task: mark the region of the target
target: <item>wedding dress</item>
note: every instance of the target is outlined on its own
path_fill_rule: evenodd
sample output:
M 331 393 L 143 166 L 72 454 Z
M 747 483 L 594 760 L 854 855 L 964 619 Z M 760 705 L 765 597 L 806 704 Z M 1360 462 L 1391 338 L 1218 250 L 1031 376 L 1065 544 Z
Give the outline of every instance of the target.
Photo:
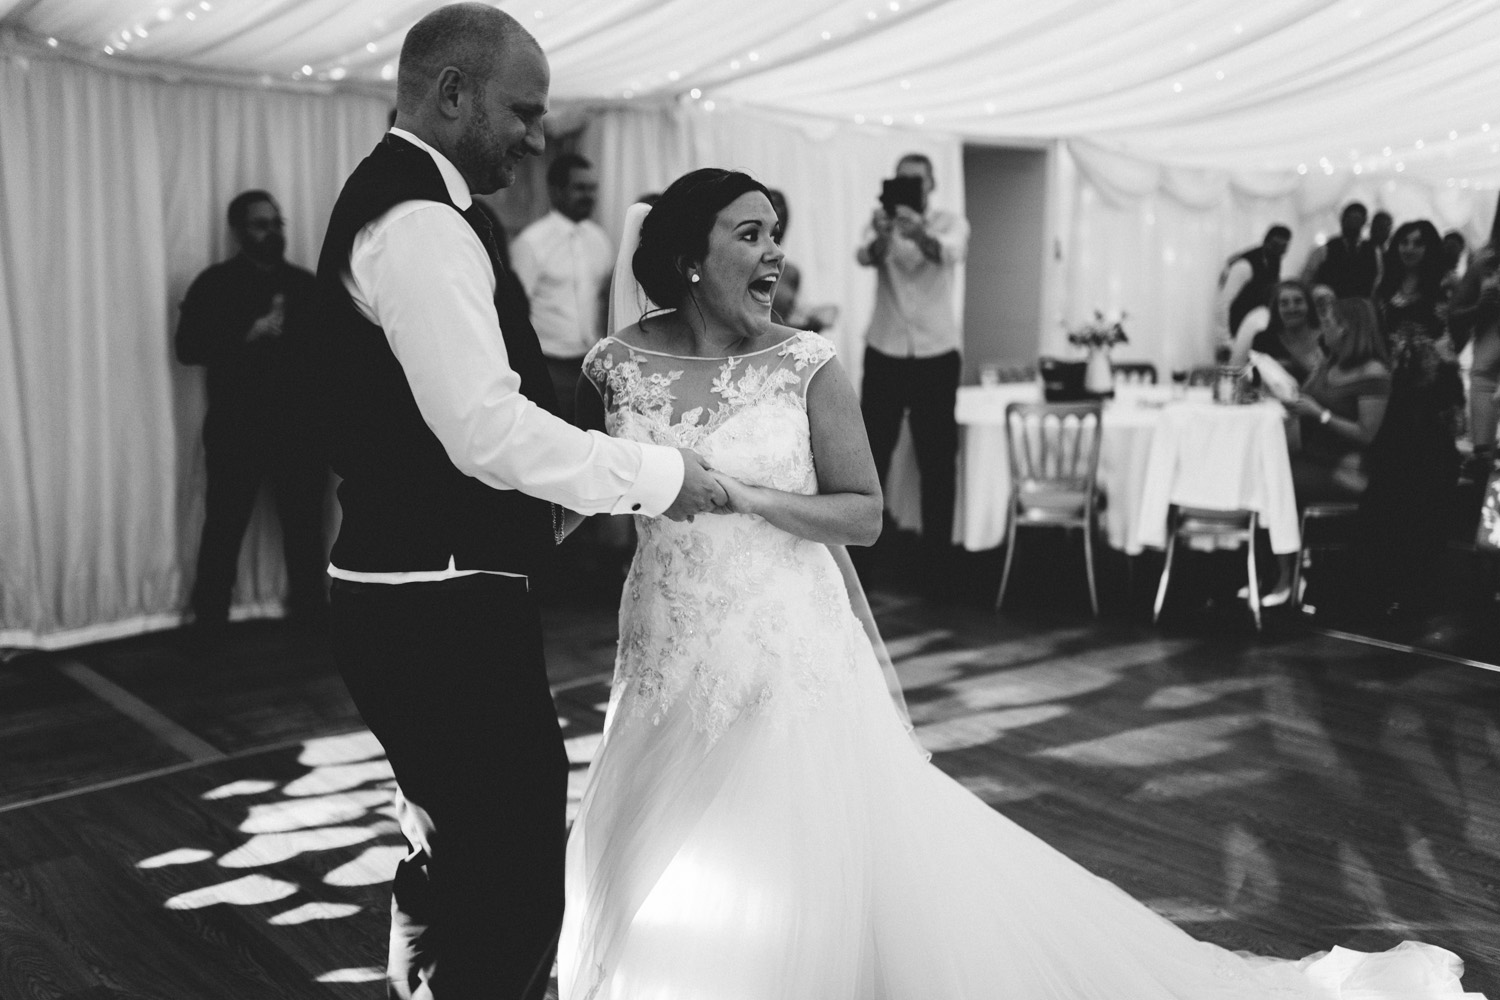
M 1464 997 L 1456 955 L 1411 941 L 1376 956 L 1341 950 L 1297 962 L 1247 957 L 1199 941 L 999 814 L 930 764 L 910 740 L 828 547 L 792 535 L 755 516 L 699 515 L 690 522 L 640 518 L 638 548 L 623 592 L 617 665 L 603 733 L 568 847 L 567 909 L 558 964 L 562 1000 L 1244 1000 L 1274 997 L 1403 1000 Z M 677 358 L 606 339 L 585 360 L 585 373 L 603 395 L 611 435 L 695 449 L 712 467 L 750 483 L 807 494 L 817 491 L 805 399 L 809 382 L 834 349 L 816 334 L 802 333 L 766 350 L 726 359 Z

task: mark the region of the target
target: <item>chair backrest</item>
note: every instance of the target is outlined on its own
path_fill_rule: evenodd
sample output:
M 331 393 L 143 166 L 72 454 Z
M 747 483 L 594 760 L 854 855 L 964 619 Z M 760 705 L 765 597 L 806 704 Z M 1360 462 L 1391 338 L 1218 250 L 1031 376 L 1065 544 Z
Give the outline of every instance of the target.
M 1157 368 L 1152 362 L 1125 362 L 1112 363 L 1111 367 L 1117 381 L 1127 384 L 1142 384 L 1157 385 L 1159 378 Z
M 1093 493 L 1097 479 L 1102 419 L 1102 402 L 1094 401 L 1077 403 L 1012 403 L 1006 407 L 1007 441 L 1013 488 L 1021 492 L 1041 490 L 1061 490 Z

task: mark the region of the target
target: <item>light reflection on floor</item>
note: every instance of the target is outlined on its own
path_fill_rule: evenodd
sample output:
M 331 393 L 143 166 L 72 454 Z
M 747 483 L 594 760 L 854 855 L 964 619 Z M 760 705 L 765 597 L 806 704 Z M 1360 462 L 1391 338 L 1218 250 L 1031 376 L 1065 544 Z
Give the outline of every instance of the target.
M 1187 640 L 1148 639 L 1121 643 L 1106 651 L 1087 646 L 1088 629 L 1048 636 L 954 649 L 951 632 L 930 629 L 890 641 L 921 743 L 938 756 L 1003 743 L 1026 730 L 1032 748 L 1015 752 L 1049 766 L 1027 774 L 960 773 L 958 780 L 981 800 L 1000 808 L 1058 792 L 1055 767 L 1107 773 L 1135 783 L 1120 796 L 1127 803 L 1170 803 L 1227 793 L 1276 780 L 1291 771 L 1315 773 L 1332 793 L 1358 795 L 1358 785 L 1326 730 L 1315 699 L 1297 688 L 1272 662 L 1248 675 L 1187 682 L 1169 669 L 1139 703 L 1149 723 L 1063 744 L 1035 746 L 1047 724 L 1089 708 L 1086 700 L 1117 691 L 1191 646 Z M 284 783 L 245 777 L 203 793 L 205 801 L 244 801 L 243 842 L 217 855 L 198 844 L 170 847 L 137 863 L 140 869 L 204 864 L 204 886 L 166 899 L 167 909 L 187 910 L 216 905 L 272 907 L 267 923 L 291 929 L 314 921 L 347 919 L 363 911 L 359 905 L 324 898 L 330 889 L 387 883 L 405 848 L 392 812 L 392 772 L 378 742 L 367 731 L 305 742 L 297 760 L 308 771 Z M 1168 918 L 1185 923 L 1214 923 L 1270 911 L 1283 899 L 1279 863 L 1256 833 L 1231 822 L 1222 831 L 1223 882 L 1188 899 L 1156 898 L 1148 904 Z M 1500 763 L 1500 727 L 1483 716 L 1463 719 L 1490 752 L 1485 759 L 1461 759 L 1451 768 L 1428 768 L 1432 794 L 1455 809 L 1475 846 L 1500 854 L 1500 833 L 1477 825 L 1464 804 L 1493 786 L 1493 771 Z M 607 685 L 578 688 L 562 719 L 569 762 L 568 819 L 574 818 L 598 743 Z M 1384 890 L 1384 877 L 1359 849 L 1340 843 L 1337 852 L 1347 895 L 1361 911 L 1350 913 L 1350 926 L 1403 927 Z M 1409 760 L 1435 754 L 1433 735 L 1421 713 L 1397 711 L 1388 720 L 1382 739 L 1402 741 Z M 1419 829 L 1405 828 L 1412 868 L 1448 895 L 1457 885 Z M 337 850 L 342 864 L 327 863 L 311 887 L 259 870 L 306 858 Z M 1268 755 L 1264 766 L 1214 767 L 1211 759 L 1250 737 L 1263 738 Z M 364 966 L 330 969 L 317 975 L 319 983 L 379 982 L 383 971 Z

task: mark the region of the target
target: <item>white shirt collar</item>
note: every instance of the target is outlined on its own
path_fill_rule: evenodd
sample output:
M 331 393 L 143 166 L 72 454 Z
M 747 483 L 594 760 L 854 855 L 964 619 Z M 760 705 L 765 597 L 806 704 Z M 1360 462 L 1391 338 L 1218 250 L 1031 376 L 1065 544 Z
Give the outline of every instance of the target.
M 472 196 L 466 181 L 458 170 L 445 156 L 418 137 L 406 130 L 392 127 L 389 132 L 427 152 L 431 156 L 441 175 L 449 194 L 450 199 L 460 211 L 466 211 L 472 203 Z
M 589 219 L 575 221 L 565 215 L 559 210 L 554 207 L 549 209 L 549 215 L 553 217 L 555 224 L 559 224 L 565 227 L 575 229 L 582 228 Z

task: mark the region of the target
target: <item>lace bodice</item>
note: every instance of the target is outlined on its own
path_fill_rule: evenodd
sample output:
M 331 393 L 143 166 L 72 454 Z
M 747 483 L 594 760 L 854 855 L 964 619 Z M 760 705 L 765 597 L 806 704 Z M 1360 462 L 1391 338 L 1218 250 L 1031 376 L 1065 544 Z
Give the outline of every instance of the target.
M 851 629 L 858 630 L 841 577 L 825 545 L 798 538 L 754 516 L 708 514 L 684 522 L 638 517 L 638 548 L 624 590 L 614 698 L 634 716 L 660 724 L 674 708 L 689 708 L 694 728 L 712 741 L 746 712 L 779 699 L 782 704 L 814 705 L 823 683 L 822 672 L 851 662 Z M 685 358 L 634 347 L 612 337 L 603 341 L 585 358 L 584 373 L 604 400 L 607 430 L 612 436 L 695 450 L 711 467 L 750 484 L 810 495 L 818 490 L 806 403 L 810 379 L 835 354 L 832 344 L 815 334 L 799 333 L 762 351 L 726 358 Z

